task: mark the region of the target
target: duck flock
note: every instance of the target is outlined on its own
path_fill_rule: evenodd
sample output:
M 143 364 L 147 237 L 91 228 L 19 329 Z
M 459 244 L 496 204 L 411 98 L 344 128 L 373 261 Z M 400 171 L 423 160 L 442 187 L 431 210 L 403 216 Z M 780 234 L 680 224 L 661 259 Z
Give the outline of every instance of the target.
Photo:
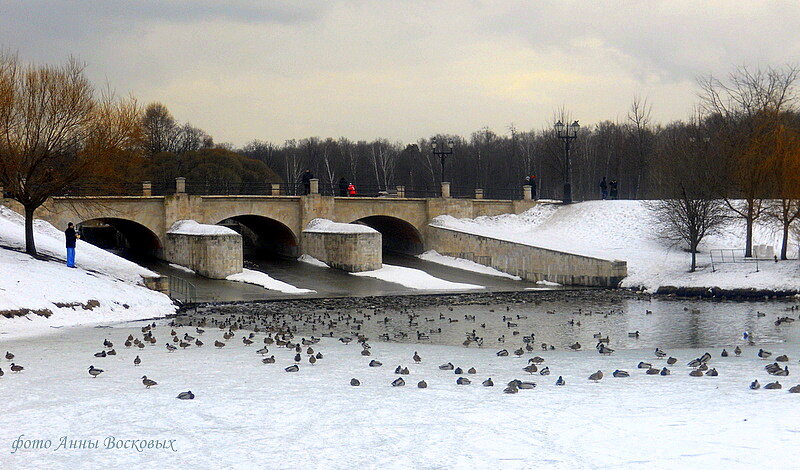
M 513 394 L 545 384 L 561 387 L 566 386 L 565 373 L 546 361 L 548 353 L 560 348 L 578 352 L 588 349 L 577 340 L 565 347 L 538 341 L 534 332 L 526 334 L 520 331 L 518 321 L 528 319 L 525 315 L 496 314 L 493 308 L 490 313 L 503 323 L 508 333 L 486 340 L 487 323 L 477 322 L 475 315 L 455 315 L 453 307 L 448 307 L 449 314 L 425 315 L 404 308 L 389 316 L 385 310 L 377 308 L 338 312 L 327 310 L 308 313 L 287 313 L 255 314 L 212 309 L 204 312 L 184 313 L 160 325 L 154 322 L 141 327 L 140 333 L 118 338 L 105 338 L 87 367 L 88 376 L 94 380 L 114 371 L 94 366 L 104 358 L 124 354 L 131 356 L 128 367 L 143 368 L 145 349 L 160 348 L 176 355 L 189 348 L 222 349 L 234 343 L 241 343 L 247 352 L 242 361 L 259 361 L 266 367 L 279 367 L 289 374 L 322 367 L 327 359 L 320 343 L 322 338 L 337 338 L 343 345 L 360 349 L 359 355 L 370 359 L 353 369 L 353 377 L 341 377 L 354 387 L 362 386 L 357 367 L 381 368 L 385 365 L 373 352 L 373 341 L 425 342 L 448 329 L 459 328 L 464 334 L 463 347 L 483 348 L 489 345 L 503 345 L 493 353 L 496 357 L 524 360 L 524 365 L 511 363 L 510 371 L 518 366 L 518 378 L 499 381 L 498 386 L 504 393 Z M 762 385 L 757 379 L 748 384 L 751 390 L 774 390 L 784 388 L 778 379 L 789 376 L 789 355 L 759 348 L 757 352 L 755 338 L 746 331 L 741 338 L 742 345 L 705 353 L 695 358 L 679 358 L 658 347 L 637 363 L 621 368 L 611 346 L 613 338 L 599 332 L 593 335 L 594 350 L 610 364 L 606 371 L 598 370 L 585 379 L 592 382 L 628 378 L 634 373 L 655 376 L 686 374 L 691 377 L 716 377 L 720 375 L 714 364 L 752 353 L 765 362 L 764 370 L 776 379 Z M 495 387 L 495 379 L 482 376 L 475 366 L 459 366 L 441 357 L 424 359 L 418 352 L 409 350 L 408 362 L 387 367 L 395 372 L 385 379 L 387 386 L 402 387 L 409 383 L 421 389 L 429 388 L 425 376 L 409 381 L 413 368 L 426 361 L 439 363 L 438 374 L 453 374 L 453 386 L 468 386 L 474 383 L 486 387 Z M 401 322 L 405 328 L 379 334 L 372 339 L 365 334 L 368 325 L 385 325 Z M 10 350 L 5 355 L 11 375 L 23 373 L 25 369 Z M 142 374 L 141 386 L 150 389 L 158 385 L 157 378 Z M 794 323 L 795 319 L 789 315 L 776 318 L 775 326 Z M 195 399 L 195 394 L 188 390 L 179 393 L 176 398 L 183 400 Z M 623 313 L 611 310 L 593 313 L 607 316 Z M 640 331 L 627 332 L 627 338 L 639 339 Z M 787 388 L 790 393 L 800 393 L 799 384 Z M 568 321 L 569 326 L 581 325 L 574 317 Z M 0 367 L 0 377 L 6 374 Z M 588 315 L 580 310 L 575 314 Z M 798 307 L 789 307 L 793 313 Z

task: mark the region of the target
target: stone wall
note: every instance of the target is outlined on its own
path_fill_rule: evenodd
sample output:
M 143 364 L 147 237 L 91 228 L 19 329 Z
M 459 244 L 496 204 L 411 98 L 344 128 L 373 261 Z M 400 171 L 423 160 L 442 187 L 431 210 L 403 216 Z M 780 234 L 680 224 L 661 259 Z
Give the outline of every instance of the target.
M 223 279 L 232 274 L 239 273 L 243 271 L 243 246 L 241 234 L 212 234 L 194 235 L 167 233 L 164 251 L 164 256 L 167 261 L 187 267 L 195 271 L 199 275 L 214 279 Z
M 311 256 L 326 263 L 331 267 L 351 272 L 369 271 L 382 268 L 382 238 L 379 232 L 344 233 L 316 232 L 303 231 L 301 244 L 303 253 Z
M 444 228 L 429 226 L 427 232 L 427 248 L 438 252 L 444 255 L 468 259 L 523 278 L 530 281 L 545 281 L 556 282 L 563 285 L 609 287 L 616 287 L 623 278 L 627 276 L 627 265 L 625 261 L 613 261 L 551 250 L 457 231 Z

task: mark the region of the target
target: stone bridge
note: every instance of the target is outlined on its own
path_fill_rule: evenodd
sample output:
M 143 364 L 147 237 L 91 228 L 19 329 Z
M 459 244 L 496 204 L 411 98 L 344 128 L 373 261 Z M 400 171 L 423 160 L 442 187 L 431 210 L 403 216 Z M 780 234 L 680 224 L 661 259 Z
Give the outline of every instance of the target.
M 441 198 L 372 197 L 333 197 L 318 194 L 316 181 L 312 181 L 311 194 L 302 196 L 265 195 L 251 196 L 189 195 L 180 178 L 174 194 L 162 196 L 126 196 L 53 197 L 36 212 L 36 216 L 62 229 L 71 221 L 83 229 L 85 239 L 91 231 L 112 228 L 128 250 L 187 265 L 209 277 L 223 278 L 230 273 L 241 271 L 243 254 L 249 251 L 286 257 L 297 257 L 305 252 L 317 255 L 321 245 L 336 251 L 328 261 L 346 260 L 352 266 L 353 258 L 364 257 L 363 266 L 380 265 L 382 250 L 416 254 L 430 249 L 495 267 L 533 281 L 558 279 L 561 284 L 607 286 L 615 286 L 626 274 L 625 262 L 591 259 L 567 253 L 547 252 L 525 245 L 510 247 L 467 234 L 446 235 L 442 230 L 429 226 L 432 219 L 441 215 L 468 218 L 523 212 L 537 204 L 530 197 L 530 187 L 525 187 L 523 200 L 482 200 L 480 192 L 472 199 L 450 198 L 447 183 L 443 183 Z M 348 224 L 355 223 L 366 225 L 381 233 L 368 243 L 343 236 L 334 240 L 337 234 L 324 234 L 306 238 L 303 233 L 309 222 L 317 217 Z M 190 241 L 180 240 L 168 231 L 175 222 L 188 219 L 204 224 L 228 226 L 242 235 L 233 243 L 223 237 L 215 240 Z M 3 204 L 15 207 L 11 200 L 0 200 Z

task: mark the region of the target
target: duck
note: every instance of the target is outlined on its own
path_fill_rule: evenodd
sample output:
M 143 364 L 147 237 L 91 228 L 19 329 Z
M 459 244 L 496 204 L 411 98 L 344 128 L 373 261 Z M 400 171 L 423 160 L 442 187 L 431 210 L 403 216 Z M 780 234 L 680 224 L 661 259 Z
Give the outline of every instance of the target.
M 415 351 L 413 357 L 414 362 L 416 363 L 420 363 L 422 359 L 421 358 L 418 354 L 417 351 Z
M 89 375 L 95 378 L 105 371 L 104 370 L 96 368 L 92 365 L 91 364 L 88 370 Z
M 299 371 L 299 366 L 296 364 L 285 368 L 285 371 L 288 372 L 295 372 Z
M 7 351 L 5 355 L 6 360 L 10 361 L 14 359 L 15 355 L 8 351 Z
M 1 367 L 0 370 L 0 376 L 1 378 L 4 374 L 3 370 L 2 369 Z
M 274 355 L 273 355 L 269 357 L 265 357 L 262 359 L 262 363 L 267 364 L 272 364 L 276 363 L 276 360 Z
M 134 366 L 139 366 L 141 364 L 141 360 L 139 356 L 137 355 L 134 359 L 133 364 L 134 362 Z
M 312 365 L 314 365 L 316 362 L 316 357 L 314 355 L 310 355 L 308 359 L 309 363 Z
M 468 372 L 466 373 L 471 374 L 476 374 L 477 372 L 477 370 L 473 367 L 472 367 L 466 371 Z
M 428 386 L 427 382 L 424 380 L 422 380 L 418 382 L 417 387 L 421 389 L 426 389 Z
M 356 387 L 361 385 L 359 384 L 361 384 L 359 380 L 355 378 L 351 378 L 350 383 L 350 385 Z
M 772 353 L 764 350 L 759 348 L 758 357 L 762 358 L 766 358 L 770 357 Z
M 404 386 L 405 384 L 405 382 L 402 377 L 400 377 L 391 382 L 391 385 L 394 387 Z
M 543 358 L 539 356 L 536 356 L 528 360 L 529 363 L 540 364 L 544 362 L 545 361 L 544 358 Z
M 454 368 L 453 364 L 449 362 L 448 363 L 440 365 L 439 368 L 441 370 L 453 370 Z
M 112 343 L 106 338 L 103 343 L 104 347 L 108 348 L 112 348 L 113 347 L 113 343 Z
M 501 357 L 505 357 L 509 355 L 509 353 L 506 349 L 502 349 L 496 353 L 496 356 Z
M 657 347 L 654 352 L 654 353 L 657 358 L 661 358 L 666 357 L 666 353 L 661 350 L 661 349 Z
M 224 347 L 227 345 L 225 343 L 218 340 L 214 340 L 216 341 L 214 343 L 215 347 L 220 348 Z
M 642 369 L 648 369 L 652 368 L 652 365 L 650 363 L 640 362 L 637 366 L 637 368 Z
M 599 370 L 598 371 L 594 373 L 589 376 L 589 380 L 597 382 L 603 378 L 603 372 Z
M 20 365 L 18 365 L 12 362 L 10 366 L 10 370 L 13 372 L 18 373 L 25 369 L 24 368 L 24 367 Z
M 575 343 L 569 346 L 569 348 L 575 351 L 582 349 L 580 343 L 576 341 Z
M 668 365 L 673 365 L 677 363 L 677 358 L 673 357 L 669 357 L 666 362 L 667 362 Z
M 96 354 L 95 352 L 94 357 L 103 358 L 107 356 L 107 355 L 106 351 L 102 351 L 97 353 Z
M 721 357 L 727 357 L 730 355 L 724 347 L 721 353 Z
M 695 377 L 701 377 L 704 375 L 702 371 L 698 369 L 693 369 L 689 374 L 690 376 Z
M 760 389 L 761 386 L 758 380 L 754 380 L 750 385 L 749 388 L 752 390 L 756 390 Z
M 514 351 L 514 354 L 519 357 L 523 355 L 525 352 L 523 348 L 519 348 Z
M 658 375 L 660 371 L 659 370 L 659 369 L 654 368 L 650 368 L 646 370 L 646 374 L 649 375 Z
M 530 364 L 523 368 L 524 372 L 525 371 L 531 374 L 532 374 L 538 371 L 538 366 L 537 368 L 536 364 Z
M 616 378 L 620 378 L 629 377 L 630 375 L 627 371 L 621 370 L 615 370 L 612 374 L 612 376 Z
M 789 393 L 800 393 L 800 384 L 798 384 L 788 389 Z
M 734 349 L 734 353 L 736 356 L 740 356 L 742 351 L 740 347 L 738 346 L 737 345 Z
M 468 378 L 464 377 L 459 377 L 456 381 L 457 384 L 460 385 L 470 385 L 471 383 L 471 382 Z
M 518 388 L 522 390 L 525 389 L 534 389 L 537 385 L 533 382 L 519 382 L 517 385 Z
M 559 376 L 556 382 L 555 383 L 556 386 L 561 386 L 565 385 L 565 382 L 562 376 Z
M 169 343 L 166 343 L 166 350 L 167 348 L 168 352 L 172 352 L 176 350 L 178 348 L 173 345 Z
M 777 356 L 775 359 L 775 361 L 780 362 L 788 362 L 789 360 L 788 356 L 784 354 L 784 355 Z
M 494 386 L 494 383 L 491 378 L 488 378 L 482 382 L 482 386 L 486 387 L 490 387 Z
M 662 376 L 665 376 L 670 375 L 671 371 L 668 368 L 664 367 L 663 367 L 660 372 L 661 377 Z
M 539 371 L 540 375 L 545 376 L 549 375 L 550 373 L 549 367 L 545 366 L 540 372 Z
M 705 375 L 715 377 L 719 375 L 716 369 L 714 368 L 712 368 L 705 372 Z
M 608 355 L 613 354 L 614 350 L 608 347 L 603 343 L 598 343 L 596 347 L 599 353 L 604 355 Z
M 375 360 L 371 360 L 368 365 L 370 366 L 368 367 L 381 367 L 383 364 L 379 361 Z
M 144 386 L 148 389 L 152 386 L 158 385 L 156 381 L 150 379 L 145 375 L 146 376 L 142 376 L 142 382 Z
M 637 331 L 628 333 L 628 337 L 637 338 L 639 338 L 640 334 L 638 330 Z
M 503 390 L 503 393 L 508 394 L 514 394 L 518 393 L 518 389 L 516 386 L 510 385 Z
M 463 374 L 463 370 L 459 367 L 456 367 L 454 370 L 454 374 L 458 375 Z
M 188 391 L 179 393 L 176 398 L 183 400 L 191 400 L 195 398 L 195 396 L 190 390 Z
M 764 387 L 764 389 L 774 390 L 775 389 L 780 389 L 783 387 L 782 386 L 778 381 L 774 381 L 776 382 L 766 384 Z
M 294 362 L 298 363 L 302 361 L 302 357 L 301 357 L 300 353 L 296 353 L 294 357 Z
M 779 369 L 774 373 L 771 375 L 780 376 L 788 376 L 789 374 L 788 366 L 787 366 L 782 369 Z
M 262 348 L 257 350 L 256 353 L 262 355 L 268 354 L 269 350 L 266 346 Z

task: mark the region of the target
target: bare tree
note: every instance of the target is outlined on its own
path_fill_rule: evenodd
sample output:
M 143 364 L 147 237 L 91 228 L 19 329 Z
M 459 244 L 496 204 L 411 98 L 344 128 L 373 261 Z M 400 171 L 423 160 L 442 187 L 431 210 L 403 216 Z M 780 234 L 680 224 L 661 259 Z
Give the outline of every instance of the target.
M 705 114 L 706 120 L 715 124 L 714 138 L 721 162 L 727 163 L 729 168 L 728 185 L 719 188 L 731 210 L 746 222 L 745 256 L 752 257 L 753 231 L 754 223 L 762 214 L 764 200 L 773 188 L 769 188 L 772 181 L 769 166 L 764 163 L 774 159 L 775 148 L 770 137 L 779 123 L 781 114 L 792 109 L 797 100 L 797 81 L 800 74 L 800 68 L 788 65 L 780 68 L 750 69 L 746 67 L 740 67 L 733 71 L 725 82 L 711 76 L 700 78 L 701 94 L 701 109 Z
M 90 181 L 108 184 L 119 157 L 137 146 L 141 138 L 140 111 L 135 99 L 118 100 L 109 92 L 98 95 L 84 74 L 85 65 L 71 59 L 62 66 L 42 65 L 22 65 L 16 55 L 0 54 L 0 182 L 24 208 L 25 221 L 26 253 L 36 255 L 33 227 L 34 212 L 50 197 L 62 192 L 72 185 Z
M 706 179 L 713 170 L 708 151 L 708 144 L 696 126 L 673 126 L 660 151 L 663 156 L 670 155 L 669 159 L 662 159 L 663 165 L 660 169 L 662 190 L 668 196 L 664 199 L 655 200 L 648 203 L 649 208 L 657 215 L 657 230 L 662 238 L 678 243 L 683 243 L 691 254 L 691 273 L 697 269 L 696 256 L 699 245 L 705 237 L 718 231 L 724 224 L 727 218 L 725 205 L 720 199 L 716 198 L 712 188 L 708 185 Z
M 776 199 L 771 199 L 766 203 L 765 212 L 766 216 L 780 224 L 782 231 L 782 240 L 780 254 L 781 260 L 786 260 L 791 227 L 800 217 L 800 135 L 796 129 L 791 129 L 782 124 L 776 128 L 774 134 L 776 152 L 772 165 L 772 171 L 776 186 Z
M 637 159 L 636 164 L 636 172 L 635 176 L 636 180 L 634 198 L 638 198 L 640 194 L 643 177 L 645 173 L 645 166 L 648 159 L 647 154 L 649 150 L 650 138 L 650 126 L 652 106 L 648 102 L 646 98 L 635 96 L 627 116 L 631 132 L 635 142 Z

